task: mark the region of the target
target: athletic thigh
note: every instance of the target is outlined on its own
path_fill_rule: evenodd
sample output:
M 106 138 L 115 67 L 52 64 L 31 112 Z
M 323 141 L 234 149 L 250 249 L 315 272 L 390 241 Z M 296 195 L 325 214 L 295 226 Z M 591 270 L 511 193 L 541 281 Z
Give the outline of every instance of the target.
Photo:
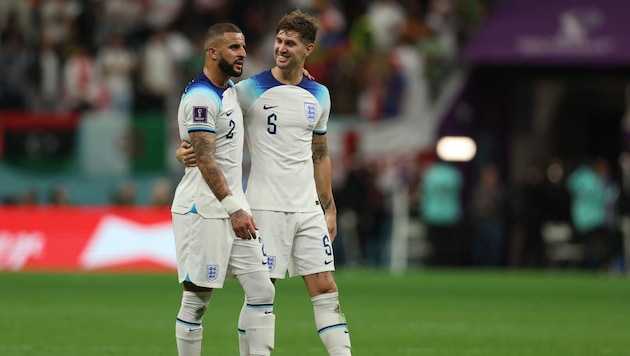
M 313 212 L 311 213 L 294 213 L 298 221 L 298 229 L 295 235 L 293 244 L 292 257 L 289 263 L 289 274 L 291 277 L 296 276 L 304 276 L 316 273 L 335 270 L 333 249 L 323 212 Z
M 229 264 L 228 277 L 238 276 L 243 274 L 260 271 L 264 272 L 268 272 L 268 260 L 263 251 L 264 247 L 262 236 L 256 239 L 246 240 L 235 238 L 232 248 Z
M 172 213 L 175 241 L 178 276 L 180 282 L 188 281 L 200 287 L 215 288 L 222 288 L 228 271 L 231 250 L 234 239 L 234 233 L 229 219 L 206 219 L 195 213 L 179 214 Z
M 297 222 L 294 214 L 290 213 L 261 210 L 252 210 L 252 214 L 258 226 L 259 230 L 264 246 L 264 253 L 268 261 L 270 276 L 276 279 L 282 279 L 286 277 L 289 261 L 293 247 L 293 242 L 297 227 Z

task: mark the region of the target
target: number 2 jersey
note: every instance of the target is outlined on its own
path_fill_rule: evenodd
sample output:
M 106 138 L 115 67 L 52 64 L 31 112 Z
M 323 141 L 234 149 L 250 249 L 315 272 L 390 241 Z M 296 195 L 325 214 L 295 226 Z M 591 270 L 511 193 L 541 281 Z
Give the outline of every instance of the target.
M 215 134 L 216 146 L 215 158 L 222 172 L 233 195 L 238 199 L 243 209 L 250 211 L 244 196 L 242 182 L 242 163 L 244 139 L 243 117 L 237 98 L 233 82 L 229 82 L 228 88 L 218 88 L 202 73 L 190 82 L 182 95 L 178 112 L 178 123 L 181 140 L 190 142 L 189 133 L 195 131 L 205 131 Z M 205 218 L 228 218 L 227 213 L 203 178 L 200 170 L 196 167 L 186 167 L 184 175 L 176 189 L 171 211 L 175 213 L 184 214 L 191 211 L 195 211 Z
M 276 80 L 269 69 L 235 84 L 244 117 L 247 143 L 251 156 L 251 168 L 246 191 L 247 200 L 253 210 L 267 210 L 287 212 L 308 212 L 321 210 L 318 199 L 314 177 L 311 143 L 313 135 L 325 135 L 330 111 L 330 97 L 328 89 L 319 83 L 305 78 L 297 85 L 285 85 Z

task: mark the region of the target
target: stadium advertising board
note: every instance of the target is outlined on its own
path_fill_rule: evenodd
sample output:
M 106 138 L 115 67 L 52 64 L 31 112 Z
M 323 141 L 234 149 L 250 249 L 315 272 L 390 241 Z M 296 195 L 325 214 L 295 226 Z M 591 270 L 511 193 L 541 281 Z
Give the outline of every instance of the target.
M 0 271 L 46 270 L 96 271 L 100 270 L 151 271 L 172 270 L 176 268 L 173 236 L 170 211 L 163 208 L 79 207 L 58 208 L 54 207 L 0 207 Z

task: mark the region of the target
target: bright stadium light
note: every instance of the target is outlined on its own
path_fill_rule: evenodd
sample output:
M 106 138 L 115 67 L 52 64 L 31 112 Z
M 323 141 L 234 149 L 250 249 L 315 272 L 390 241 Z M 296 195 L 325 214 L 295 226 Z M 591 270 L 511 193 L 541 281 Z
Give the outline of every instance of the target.
M 477 149 L 475 142 L 470 137 L 458 136 L 443 136 L 437 143 L 436 150 L 439 158 L 445 161 L 449 161 L 466 162 L 471 160 L 475 156 Z

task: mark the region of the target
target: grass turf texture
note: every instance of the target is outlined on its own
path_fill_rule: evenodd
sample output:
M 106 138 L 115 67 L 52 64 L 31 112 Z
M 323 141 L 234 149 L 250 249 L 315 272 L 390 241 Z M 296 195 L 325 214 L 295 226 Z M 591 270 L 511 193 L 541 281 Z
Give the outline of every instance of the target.
M 630 355 L 630 282 L 627 278 L 565 272 L 420 270 L 394 276 L 385 271 L 361 270 L 340 270 L 335 275 L 341 290 L 342 308 L 348 318 L 353 345 L 353 354 L 359 356 L 440 355 L 536 355 Z M 174 320 L 179 306 L 181 291 L 174 275 L 17 273 L 0 273 L 0 355 L 118 355 L 176 355 L 174 336 Z M 278 280 L 275 308 L 277 323 L 275 356 L 327 355 L 315 331 L 309 298 L 301 279 Z M 216 290 L 205 318 L 203 351 L 205 355 L 237 355 L 236 321 L 242 301 L 241 289 L 236 281 L 229 281 L 223 290 Z

